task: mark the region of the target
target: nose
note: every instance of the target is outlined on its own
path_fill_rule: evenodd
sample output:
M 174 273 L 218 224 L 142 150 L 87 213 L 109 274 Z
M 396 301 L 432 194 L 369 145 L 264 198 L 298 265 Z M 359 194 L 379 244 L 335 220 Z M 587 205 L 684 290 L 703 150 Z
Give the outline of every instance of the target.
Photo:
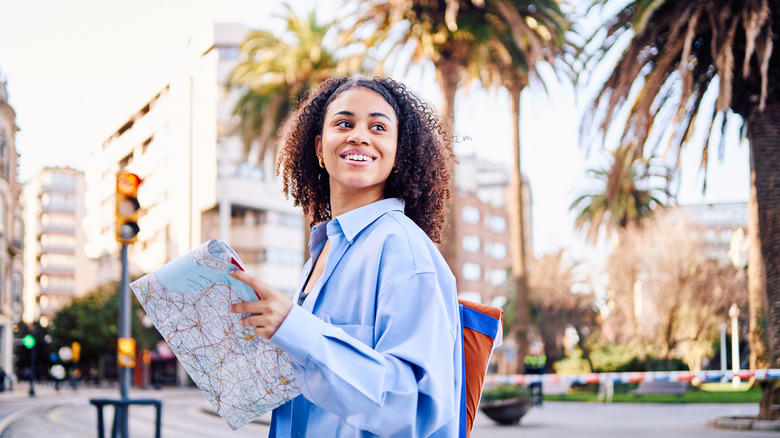
M 363 145 L 368 145 L 368 138 L 361 130 L 356 128 L 350 134 L 347 139 L 348 144 Z

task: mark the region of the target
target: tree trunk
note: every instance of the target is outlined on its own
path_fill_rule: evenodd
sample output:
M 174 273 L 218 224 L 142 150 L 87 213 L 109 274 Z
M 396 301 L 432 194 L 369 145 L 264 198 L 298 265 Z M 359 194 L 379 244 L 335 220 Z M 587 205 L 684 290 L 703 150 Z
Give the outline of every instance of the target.
M 767 305 L 766 298 L 764 263 L 761 254 L 758 221 L 758 205 L 756 197 L 755 174 L 752 163 L 753 159 L 751 153 L 751 170 L 748 235 L 749 248 L 747 274 L 748 282 L 749 327 L 748 342 L 750 349 L 749 366 L 751 370 L 768 368 L 768 356 L 765 323 L 763 328 L 761 322 L 765 322 Z
M 512 171 L 510 179 L 510 190 L 509 207 L 511 242 L 512 273 L 516 290 L 516 305 L 513 331 L 517 347 L 517 373 L 523 373 L 524 358 L 528 352 L 529 345 L 528 332 L 530 321 L 530 316 L 526 267 L 526 257 L 523 184 L 521 163 L 520 120 L 520 99 L 524 85 L 516 82 L 516 86 L 509 87 L 513 127 L 514 153 Z
M 756 197 L 758 205 L 758 221 L 762 255 L 764 261 L 767 309 L 766 313 L 769 354 L 769 367 L 780 368 L 780 197 L 780 102 L 771 102 L 764 111 L 754 111 L 748 120 L 752 166 L 755 177 Z M 780 388 L 776 382 L 765 382 L 758 418 L 769 419 L 780 419 L 780 410 L 770 409 L 771 405 L 777 405 L 780 394 Z
M 450 190 L 451 197 L 447 217 L 447 229 L 443 230 L 445 234 L 439 247 L 441 253 L 445 259 L 456 279 L 456 284 L 460 287 L 462 276 L 462 269 L 460 265 L 458 244 L 459 240 L 457 226 L 460 214 L 458 206 L 457 185 L 455 179 L 455 166 L 451 169 Z M 442 59 L 435 63 L 436 71 L 436 79 L 443 97 L 443 101 L 440 110 L 442 123 L 449 135 L 454 135 L 454 112 L 455 96 L 459 81 L 459 67 L 456 61 L 448 59 Z

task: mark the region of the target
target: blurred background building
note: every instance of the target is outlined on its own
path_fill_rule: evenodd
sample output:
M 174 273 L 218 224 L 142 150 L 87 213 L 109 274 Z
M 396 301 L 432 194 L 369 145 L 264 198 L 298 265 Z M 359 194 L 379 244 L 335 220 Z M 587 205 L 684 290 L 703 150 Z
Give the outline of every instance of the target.
M 82 225 L 85 214 L 84 199 L 85 185 L 83 172 L 68 168 L 43 168 L 24 184 L 22 196 L 23 213 L 25 228 L 24 232 L 23 311 L 22 320 L 29 324 L 38 321 L 45 327 L 59 309 L 70 303 L 73 297 L 85 294 L 90 284 L 88 264 L 84 253 L 85 235 Z
M 730 262 L 730 248 L 736 248 L 736 254 L 732 249 L 731 253 L 738 259 L 743 257 L 745 262 L 740 265 L 745 266 L 747 262 L 747 239 L 746 234 L 748 227 L 748 204 L 744 202 L 736 202 L 734 203 L 698 204 L 678 206 L 679 210 L 691 229 L 692 237 L 702 245 L 702 256 L 709 259 L 725 262 Z
M 9 104 L 6 83 L 0 71 L 0 366 L 6 370 L 12 370 L 13 334 L 13 325 L 17 321 L 22 309 L 21 295 L 22 289 L 22 272 L 23 226 L 19 201 L 21 187 L 18 181 L 18 155 L 14 139 L 18 130 L 15 111 Z
M 114 237 L 114 203 L 116 174 L 123 170 L 134 172 L 143 180 L 139 192 L 140 213 L 138 242 L 129 247 L 129 257 L 132 277 L 148 273 L 212 238 L 220 238 L 233 246 L 250 272 L 289 296 L 293 294 L 304 259 L 303 216 L 281 192 L 281 185 L 274 177 L 272 156 L 261 166 L 247 162 L 243 143 L 235 133 L 237 118 L 232 114 L 237 96 L 224 87 L 227 75 L 238 61 L 238 47 L 250 30 L 246 26 L 227 24 L 209 25 L 194 35 L 179 49 L 159 91 L 138 106 L 109 138 L 92 150 L 86 173 L 87 189 L 87 255 L 97 261 L 95 285 L 117 280 L 119 276 L 119 246 Z
M 457 243 L 457 258 L 459 267 L 455 269 L 459 296 L 464 299 L 501 306 L 506 302 L 507 280 L 510 276 L 509 268 L 511 267 L 509 214 L 507 209 L 509 191 L 510 169 L 506 164 L 491 162 L 480 158 L 475 155 L 458 156 L 459 163 L 455 174 L 457 189 L 456 200 L 454 204 L 458 210 L 456 231 L 457 235 L 452 237 Z M 525 243 L 527 255 L 532 255 L 531 207 L 532 203 L 529 184 L 524 179 Z

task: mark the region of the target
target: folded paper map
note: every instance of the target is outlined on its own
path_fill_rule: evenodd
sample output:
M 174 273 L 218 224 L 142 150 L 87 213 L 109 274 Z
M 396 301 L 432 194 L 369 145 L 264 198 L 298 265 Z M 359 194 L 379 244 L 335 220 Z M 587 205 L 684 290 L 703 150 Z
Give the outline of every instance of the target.
M 231 269 L 245 269 L 237 255 L 226 243 L 213 239 L 130 284 L 131 288 L 157 329 L 171 348 L 190 376 L 219 414 L 230 427 L 237 429 L 300 394 L 288 355 L 266 339 L 256 337 L 251 328 L 240 325 L 241 315 L 229 311 L 231 304 L 259 299 L 251 287 L 227 275 Z

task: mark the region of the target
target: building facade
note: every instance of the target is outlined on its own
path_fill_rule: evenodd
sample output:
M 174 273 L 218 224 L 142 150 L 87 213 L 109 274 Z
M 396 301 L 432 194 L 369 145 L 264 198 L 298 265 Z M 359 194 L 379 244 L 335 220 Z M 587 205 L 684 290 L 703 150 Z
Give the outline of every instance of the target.
M 102 144 L 92 149 L 86 173 L 86 205 L 87 255 L 97 261 L 94 276 L 96 285 L 118 280 L 120 274 L 119 255 L 120 246 L 115 239 L 114 211 L 116 176 L 120 171 L 131 171 L 143 179 L 138 194 L 140 206 L 138 241 L 128 248 L 131 277 L 146 274 L 212 238 L 219 238 L 234 247 L 250 272 L 289 296 L 293 295 L 304 260 L 304 230 L 302 213 L 283 197 L 280 183 L 274 176 L 271 158 L 260 165 L 247 162 L 243 144 L 234 129 L 238 121 L 232 113 L 238 94 L 227 89 L 224 84 L 228 74 L 238 62 L 238 48 L 250 30 L 242 25 L 218 24 L 201 29 L 176 51 L 174 65 L 161 77 L 158 92 L 139 105 Z
M 21 218 L 21 210 L 18 201 L 21 189 L 18 179 L 18 155 L 15 144 L 15 136 L 19 129 L 15 122 L 16 113 L 9 104 L 6 83 L 0 74 L 0 366 L 10 374 L 13 369 L 13 326 L 18 320 L 22 310 L 22 274 L 23 224 Z
M 702 247 L 702 256 L 708 259 L 724 262 L 735 262 L 740 259 L 744 260 L 734 264 L 744 266 L 747 262 L 747 250 L 748 206 L 747 202 L 696 204 L 679 206 L 674 209 L 682 215 L 689 227 L 693 240 L 700 243 Z
M 459 163 L 455 174 L 457 190 L 456 209 L 456 242 L 458 266 L 455 273 L 458 283 L 459 297 L 502 307 L 505 302 L 511 265 L 511 232 L 508 205 L 510 170 L 506 165 L 481 159 L 474 155 L 458 156 Z M 531 203 L 529 186 L 525 181 L 523 185 L 525 205 L 525 236 L 526 254 L 532 254 L 530 213 Z
M 24 184 L 22 196 L 23 214 L 25 226 L 24 239 L 23 303 L 24 307 L 22 318 L 27 323 L 38 321 L 45 327 L 59 309 L 70 303 L 73 298 L 85 294 L 90 286 L 88 264 L 84 253 L 85 235 L 82 225 L 85 216 L 84 199 L 85 185 L 83 172 L 68 168 L 44 168 Z

